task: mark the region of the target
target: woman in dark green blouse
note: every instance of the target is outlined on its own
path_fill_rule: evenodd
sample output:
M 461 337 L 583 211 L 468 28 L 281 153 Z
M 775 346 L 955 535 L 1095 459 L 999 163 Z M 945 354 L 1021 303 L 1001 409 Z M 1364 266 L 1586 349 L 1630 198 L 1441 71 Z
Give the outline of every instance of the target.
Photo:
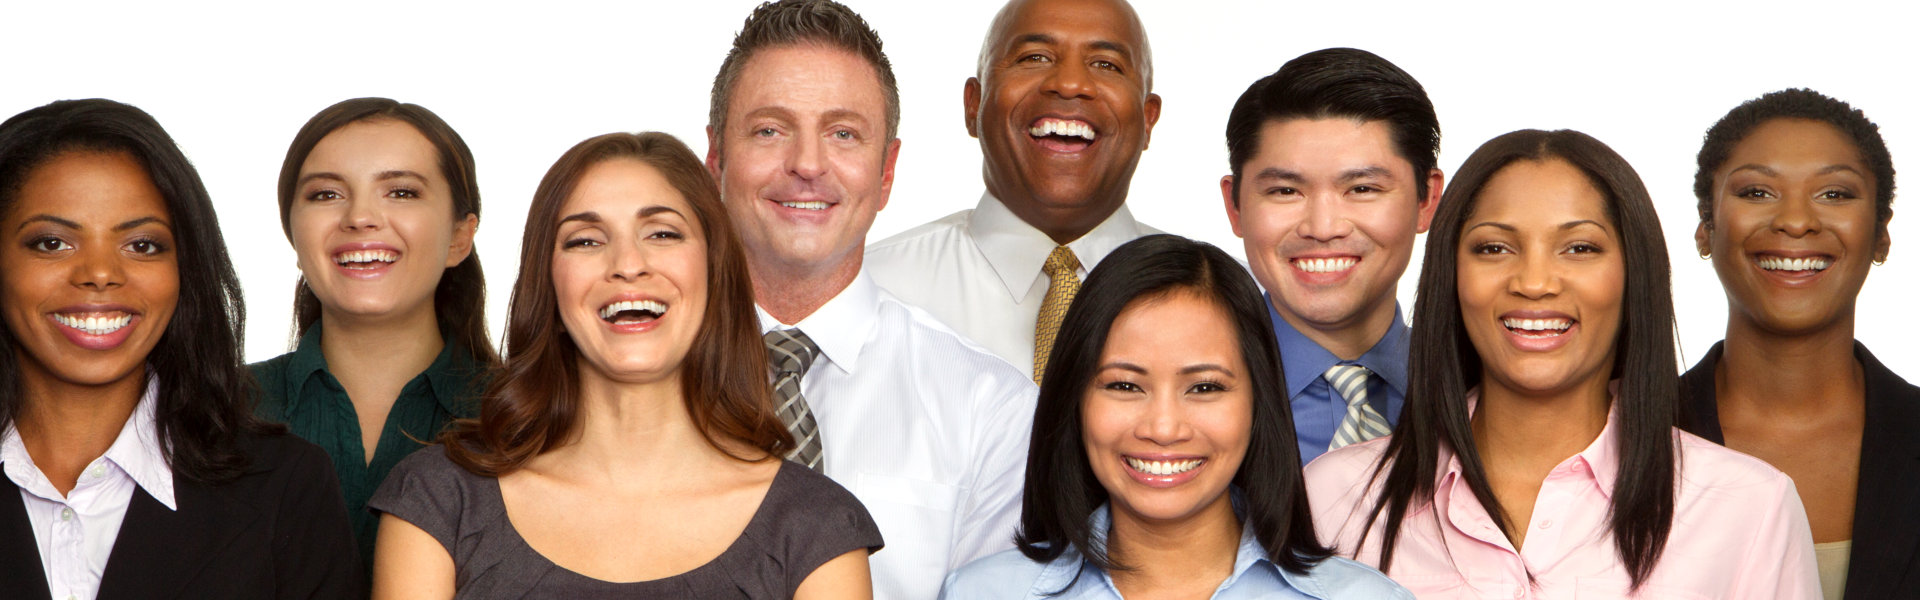
M 473 243 L 480 201 L 470 151 L 454 130 L 428 109 L 383 98 L 359 98 L 329 106 L 306 123 L 289 148 L 277 185 L 281 224 L 298 257 L 301 274 L 294 311 L 299 343 L 293 352 L 250 366 L 262 393 L 257 411 L 264 418 L 287 423 L 294 433 L 326 449 L 335 466 L 363 559 L 370 559 L 377 522 L 364 505 L 395 464 L 434 438 L 451 419 L 474 417 L 488 370 L 500 363 L 484 325 L 484 281 Z

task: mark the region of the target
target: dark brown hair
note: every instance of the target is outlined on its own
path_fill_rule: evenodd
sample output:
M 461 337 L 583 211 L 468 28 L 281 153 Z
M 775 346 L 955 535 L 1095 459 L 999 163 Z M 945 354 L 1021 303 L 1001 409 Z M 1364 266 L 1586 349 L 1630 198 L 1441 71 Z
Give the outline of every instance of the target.
M 812 43 L 853 53 L 872 66 L 880 83 L 886 111 L 886 141 L 897 138 L 900 107 L 897 81 L 878 35 L 859 15 L 847 7 L 831 0 L 781 0 L 761 4 L 748 17 L 736 37 L 715 78 L 710 98 L 709 128 L 717 134 L 724 128 L 733 88 L 748 60 L 761 49 Z M 715 135 L 716 145 L 723 136 Z
M 520 267 L 510 303 L 505 366 L 482 397 L 479 418 L 456 421 L 443 436 L 450 459 L 475 474 L 498 477 L 516 470 L 530 459 L 569 440 L 579 426 L 578 350 L 561 320 L 551 266 L 557 243 L 559 213 L 590 167 L 611 160 L 637 160 L 655 169 L 686 198 L 706 244 L 708 296 L 702 321 L 681 370 L 685 406 L 697 430 L 715 448 L 745 462 L 786 455 L 795 442 L 773 410 L 767 377 L 766 351 L 760 335 L 744 253 L 728 219 L 715 183 L 698 157 L 683 143 L 666 133 L 609 133 L 585 140 L 567 151 L 545 174 L 532 199 L 522 241 Z M 742 443 L 766 453 L 767 457 L 736 455 L 721 439 Z
M 409 124 L 437 149 L 439 170 L 450 186 L 453 219 L 458 220 L 470 214 L 479 217 L 480 197 L 472 153 L 458 133 L 434 113 L 421 106 L 383 98 L 356 98 L 333 104 L 312 117 L 296 135 L 287 152 L 278 179 L 278 206 L 283 231 L 291 242 L 290 213 L 301 168 L 315 147 L 329 134 L 352 123 L 389 119 Z M 461 347 L 476 362 L 490 367 L 500 364 L 485 323 L 485 284 L 477 246 L 462 262 L 444 271 L 434 293 L 435 317 L 447 344 Z M 296 342 L 321 316 L 321 303 L 302 277 L 297 284 L 294 310 Z

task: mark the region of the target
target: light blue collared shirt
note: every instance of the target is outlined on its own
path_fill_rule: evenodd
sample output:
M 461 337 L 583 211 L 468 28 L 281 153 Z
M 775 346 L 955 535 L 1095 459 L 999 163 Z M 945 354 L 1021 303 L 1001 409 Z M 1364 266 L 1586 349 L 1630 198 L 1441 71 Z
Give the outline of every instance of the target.
M 1004 551 L 968 564 L 948 576 L 940 594 L 941 600 L 1011 600 L 1123 600 L 1107 572 L 1082 559 L 1079 550 L 1070 547 L 1054 560 L 1042 564 L 1026 558 L 1018 549 Z M 1307 574 L 1291 574 L 1270 561 L 1250 526 L 1244 526 L 1233 570 L 1210 597 L 1216 600 L 1332 600 L 1355 599 L 1413 600 L 1412 594 L 1376 570 L 1349 559 L 1331 556 L 1312 567 Z M 1109 507 L 1103 504 L 1090 517 L 1091 530 L 1103 538 L 1111 524 Z
M 1302 465 L 1326 452 L 1347 410 L 1347 404 L 1324 378 L 1324 373 L 1336 365 L 1361 365 L 1374 373 L 1368 382 L 1368 404 L 1382 415 L 1390 425 L 1397 424 L 1404 402 L 1408 378 L 1410 332 L 1397 303 L 1392 323 L 1382 338 L 1355 361 L 1342 360 L 1296 329 L 1273 309 L 1272 298 L 1268 295 L 1268 306 L 1281 356 Z

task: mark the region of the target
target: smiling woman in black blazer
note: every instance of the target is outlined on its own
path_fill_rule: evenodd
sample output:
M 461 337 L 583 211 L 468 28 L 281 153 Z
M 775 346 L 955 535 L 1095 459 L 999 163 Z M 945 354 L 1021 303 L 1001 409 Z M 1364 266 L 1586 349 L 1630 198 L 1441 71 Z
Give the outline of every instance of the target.
M 8 598 L 344 598 L 365 593 L 337 482 L 320 449 L 252 419 L 239 348 L 244 319 L 240 290 L 204 186 L 180 150 L 152 118 L 135 107 L 104 100 L 56 101 L 0 123 L 0 472 L 0 594 Z
M 1920 393 L 1882 364 L 1855 339 L 1855 301 L 1872 266 L 1886 261 L 1891 241 L 1886 227 L 1892 215 L 1894 172 L 1888 150 L 1875 125 L 1858 109 L 1810 90 L 1796 89 L 1771 93 L 1738 106 L 1709 130 L 1699 158 L 1695 186 L 1701 220 L 1695 235 L 1700 255 L 1711 258 L 1728 296 L 1729 314 L 1726 337 L 1683 377 L 1688 431 L 1770 462 L 1793 478 L 1811 522 L 1824 595 L 1828 600 L 1909 597 L 1920 583 L 1920 475 Z

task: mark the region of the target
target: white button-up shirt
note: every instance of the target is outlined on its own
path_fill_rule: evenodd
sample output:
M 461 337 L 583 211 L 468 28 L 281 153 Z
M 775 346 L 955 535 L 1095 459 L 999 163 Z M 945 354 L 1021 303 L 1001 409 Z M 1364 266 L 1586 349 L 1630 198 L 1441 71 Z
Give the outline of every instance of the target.
M 887 548 L 871 557 L 876 599 L 933 599 L 947 573 L 977 558 L 1011 547 L 1020 514 L 1025 465 L 1037 389 L 1019 370 L 941 324 L 930 315 L 882 291 L 863 270 L 847 288 L 796 325 L 822 352 L 802 379 L 801 388 L 822 433 L 825 474 L 854 493 L 878 523 Z M 759 312 L 763 331 L 786 329 L 763 310 Z
M 866 249 L 865 266 L 879 285 L 909 303 L 924 308 L 936 318 L 1010 362 L 1031 380 L 1036 321 L 1050 282 L 1042 266 L 1058 244 L 1034 226 L 1022 221 L 994 196 L 984 193 L 976 208 L 955 213 L 872 244 Z M 1117 247 L 1142 236 L 1163 232 L 1136 222 L 1124 205 L 1083 237 L 1066 244 L 1082 265 L 1077 274 L 1083 281 L 1089 271 Z
M 63 496 L 33 461 L 15 428 L 10 424 L 0 439 L 0 468 L 19 490 L 36 540 L 51 598 L 90 600 L 96 596 L 106 564 L 137 486 L 169 509 L 175 511 L 174 479 L 158 440 L 155 421 L 156 383 L 152 378 L 136 408 L 109 449 L 84 469 L 72 490 Z

